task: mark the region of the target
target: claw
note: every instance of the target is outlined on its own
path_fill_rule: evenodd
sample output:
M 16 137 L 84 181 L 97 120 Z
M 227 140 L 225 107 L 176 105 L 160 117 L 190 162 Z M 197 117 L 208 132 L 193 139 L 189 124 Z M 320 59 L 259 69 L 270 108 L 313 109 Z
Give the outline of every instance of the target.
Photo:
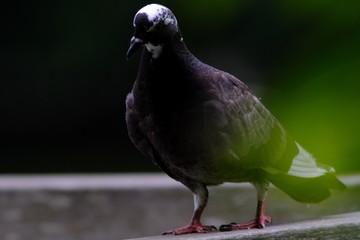
M 232 224 L 225 224 L 220 226 L 219 229 L 220 232 L 228 231 L 232 231 L 233 230 L 232 225 L 235 223 L 230 223 Z
M 175 229 L 171 230 L 170 230 L 166 232 L 164 232 L 160 235 L 177 235 L 175 233 Z

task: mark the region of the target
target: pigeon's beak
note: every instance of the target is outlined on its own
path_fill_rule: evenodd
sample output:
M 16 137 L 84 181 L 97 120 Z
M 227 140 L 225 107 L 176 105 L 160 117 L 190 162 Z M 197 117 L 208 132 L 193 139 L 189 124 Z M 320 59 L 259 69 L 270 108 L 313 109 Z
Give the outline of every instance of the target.
M 130 42 L 130 46 L 127 52 L 126 59 L 127 57 L 127 60 L 135 53 L 137 49 L 141 47 L 144 43 L 145 42 L 141 39 L 134 37 L 132 37 Z

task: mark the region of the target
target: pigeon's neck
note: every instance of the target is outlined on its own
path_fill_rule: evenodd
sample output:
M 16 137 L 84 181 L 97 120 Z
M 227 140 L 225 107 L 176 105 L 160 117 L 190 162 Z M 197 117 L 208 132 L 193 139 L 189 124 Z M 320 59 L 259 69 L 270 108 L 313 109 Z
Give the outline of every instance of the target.
M 168 46 L 170 51 L 174 53 L 179 57 L 190 58 L 188 57 L 193 57 L 193 56 L 188 49 L 185 43 L 181 33 L 179 30 L 175 35 L 171 42 Z
M 187 48 L 180 31 L 178 31 L 169 41 L 163 44 L 155 45 L 149 43 L 145 45 L 148 52 L 151 56 L 152 60 L 163 60 L 167 58 L 173 59 L 174 60 L 178 60 L 189 61 L 193 56 Z

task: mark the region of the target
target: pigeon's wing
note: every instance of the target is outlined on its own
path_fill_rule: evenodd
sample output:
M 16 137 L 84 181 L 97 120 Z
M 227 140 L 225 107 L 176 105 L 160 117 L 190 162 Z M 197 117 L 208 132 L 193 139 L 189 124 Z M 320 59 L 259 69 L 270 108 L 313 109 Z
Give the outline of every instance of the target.
M 126 102 L 126 113 L 125 118 L 127 126 L 128 133 L 130 138 L 133 143 L 141 152 L 149 157 L 154 161 L 155 157 L 154 156 L 154 151 L 152 146 L 150 142 L 140 128 L 141 122 L 145 120 L 143 119 L 142 119 L 137 111 L 134 106 L 134 97 L 132 92 L 127 95 Z
M 213 74 L 214 78 L 213 85 L 214 99 L 205 104 L 205 112 L 208 116 L 205 118 L 208 123 L 207 128 L 218 138 L 212 137 L 215 147 L 220 148 L 227 145 L 227 150 L 237 161 L 229 161 L 229 164 L 239 164 L 244 168 L 248 169 L 272 167 L 287 172 L 291 166 L 292 158 L 296 152 L 296 146 L 288 137 L 285 130 L 272 114 L 267 110 L 257 97 L 252 94 L 245 84 L 230 74 L 220 71 L 214 70 Z
M 134 97 L 132 92 L 127 95 L 126 102 L 126 113 L 125 115 L 128 132 L 130 138 L 133 143 L 141 152 L 152 160 L 154 164 L 161 168 L 166 174 L 175 179 L 176 179 L 172 172 L 162 163 L 161 158 L 141 128 L 152 129 L 148 126 L 146 126 L 149 122 L 146 117 L 141 117 L 140 115 L 134 106 Z
M 226 172 L 232 172 L 230 176 L 232 180 L 236 180 L 235 176 L 233 172 L 241 169 L 245 174 L 249 174 L 251 169 L 256 169 L 265 174 L 267 180 L 268 180 L 288 194 L 297 201 L 304 202 L 318 202 L 323 200 L 330 196 L 330 189 L 334 189 L 341 190 L 345 189 L 345 185 L 336 178 L 331 167 L 326 167 L 323 165 L 317 164 L 315 159 L 304 149 L 292 139 L 288 135 L 279 122 L 247 88 L 241 81 L 230 75 L 219 71 L 213 88 L 214 96 L 217 96 L 217 100 L 213 100 L 207 103 L 205 112 L 212 113 L 207 115 L 210 128 L 209 132 L 216 136 L 219 142 L 212 138 L 216 144 L 212 144 L 214 148 L 225 148 L 228 153 L 228 159 L 222 159 Z

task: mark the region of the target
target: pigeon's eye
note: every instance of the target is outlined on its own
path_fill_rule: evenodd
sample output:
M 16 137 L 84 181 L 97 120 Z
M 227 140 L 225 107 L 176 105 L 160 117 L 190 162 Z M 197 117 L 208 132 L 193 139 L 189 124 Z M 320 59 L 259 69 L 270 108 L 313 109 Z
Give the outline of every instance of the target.
M 152 27 L 151 31 L 154 32 L 159 32 L 163 31 L 166 25 L 165 26 L 164 22 L 160 22 L 155 25 L 153 26 Z
M 143 39 L 143 37 L 144 39 L 146 34 L 144 32 L 140 32 L 138 35 L 138 37 Z
M 146 31 L 136 31 L 135 34 L 136 37 L 145 40 L 143 39 L 147 38 L 147 34 L 148 35 Z

